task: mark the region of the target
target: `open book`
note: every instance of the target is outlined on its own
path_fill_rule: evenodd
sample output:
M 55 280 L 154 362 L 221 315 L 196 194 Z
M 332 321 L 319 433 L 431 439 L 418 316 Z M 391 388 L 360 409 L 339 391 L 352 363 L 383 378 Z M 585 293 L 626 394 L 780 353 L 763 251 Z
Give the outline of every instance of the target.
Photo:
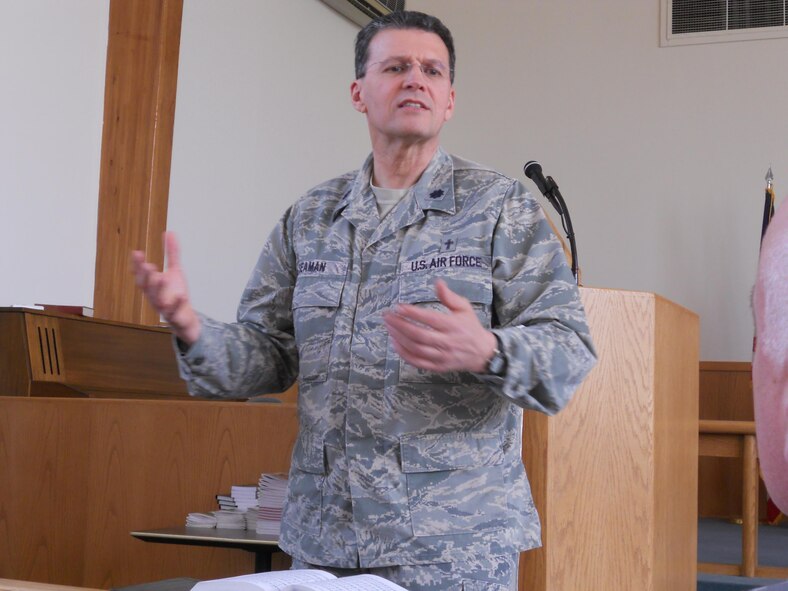
M 325 571 L 303 569 L 301 570 L 276 571 L 198 582 L 191 591 L 408 591 L 402 587 L 375 575 L 368 574 L 339 578 Z

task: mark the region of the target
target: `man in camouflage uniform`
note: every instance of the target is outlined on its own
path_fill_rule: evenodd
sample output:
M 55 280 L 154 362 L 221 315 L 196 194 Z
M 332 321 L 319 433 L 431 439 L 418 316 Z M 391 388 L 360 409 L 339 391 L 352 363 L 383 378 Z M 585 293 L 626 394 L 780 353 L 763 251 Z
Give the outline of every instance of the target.
M 283 390 L 299 379 L 299 434 L 293 454 L 280 545 L 294 560 L 294 566 L 324 568 L 341 575 L 373 571 L 413 591 L 516 589 L 518 552 L 540 545 L 540 528 L 521 458 L 522 408 L 557 413 L 596 361 L 579 295 L 559 244 L 539 206 L 519 183 L 488 168 L 448 155 L 439 147 L 438 132 L 454 111 L 454 49 L 450 33 L 435 17 L 404 11 L 374 21 L 359 33 L 356 46 L 356 78 L 351 87 L 352 106 L 367 116 L 373 150 L 362 168 L 313 188 L 287 211 L 267 241 L 242 298 L 236 324 L 225 324 L 196 313 L 189 303 L 174 237 L 168 236 L 168 268 L 161 274 L 137 252 L 134 256 L 138 282 L 169 323 L 179 340 L 181 370 L 192 394 L 207 397 L 238 397 Z

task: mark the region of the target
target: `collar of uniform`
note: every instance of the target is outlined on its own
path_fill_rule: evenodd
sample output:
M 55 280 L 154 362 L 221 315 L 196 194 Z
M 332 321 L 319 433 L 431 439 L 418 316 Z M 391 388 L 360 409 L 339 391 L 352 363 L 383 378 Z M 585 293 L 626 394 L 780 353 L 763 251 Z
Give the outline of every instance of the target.
M 419 206 L 424 210 L 435 210 L 453 214 L 457 211 L 454 194 L 453 169 L 452 157 L 439 147 L 429 164 L 414 187 L 414 195 Z
M 359 169 L 349 191 L 346 192 L 339 201 L 334 209 L 334 213 L 332 218 L 335 222 L 338 216 L 353 203 L 358 204 L 362 202 L 364 198 L 364 191 L 368 191 L 371 196 L 373 191 L 369 187 L 369 183 L 372 177 L 372 154 L 370 154 L 364 162 L 363 166 Z M 377 211 L 377 205 L 374 210 Z
M 352 204 L 361 204 L 365 197 L 365 192 L 368 193 L 367 198 L 372 199 L 373 209 L 377 213 L 377 207 L 374 201 L 374 195 L 370 188 L 371 175 L 373 158 L 371 153 L 367 158 L 362 166 L 358 171 L 351 187 L 337 204 L 334 210 L 332 218 L 334 220 L 347 208 Z
M 423 210 L 436 210 L 452 214 L 456 212 L 453 177 L 453 164 L 451 156 L 439 147 L 432 159 L 414 187 L 413 192 L 419 207 Z M 334 220 L 352 203 L 360 203 L 363 199 L 372 197 L 372 193 L 369 187 L 371 179 L 373 157 L 370 153 L 362 167 L 358 171 L 351 190 L 346 193 L 336 206 L 333 215 Z

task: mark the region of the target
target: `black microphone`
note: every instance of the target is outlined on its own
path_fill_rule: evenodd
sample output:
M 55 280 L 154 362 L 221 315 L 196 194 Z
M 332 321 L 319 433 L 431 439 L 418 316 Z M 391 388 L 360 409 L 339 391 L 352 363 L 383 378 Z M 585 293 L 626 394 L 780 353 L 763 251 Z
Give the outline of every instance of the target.
M 550 193 L 551 192 L 546 179 L 543 174 L 541 165 L 535 160 L 531 160 L 526 163 L 524 167 L 524 172 L 526 176 L 535 183 L 539 191 L 547 198 L 552 201 Z
M 564 211 L 559 199 L 555 196 L 558 191 L 558 187 L 552 177 L 544 177 L 541 166 L 537 160 L 531 160 L 526 163 L 524 167 L 524 172 L 527 177 L 534 182 L 538 189 L 553 207 L 557 210 L 559 214 L 563 215 Z
M 568 210 L 555 180 L 551 177 L 544 177 L 541 166 L 536 160 L 531 160 L 526 163 L 524 167 L 524 173 L 536 185 L 538 189 L 549 202 L 557 211 L 561 217 L 562 225 L 569 241 L 571 257 L 571 271 L 577 282 L 578 278 L 578 266 L 576 242 L 574 232 Z

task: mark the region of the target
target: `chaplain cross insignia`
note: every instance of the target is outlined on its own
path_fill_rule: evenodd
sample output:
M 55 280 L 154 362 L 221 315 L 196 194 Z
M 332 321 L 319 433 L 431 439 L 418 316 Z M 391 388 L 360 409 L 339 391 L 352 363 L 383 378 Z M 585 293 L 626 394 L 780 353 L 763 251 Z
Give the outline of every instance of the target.
M 444 193 L 443 189 L 438 189 L 430 193 L 429 197 L 433 199 L 436 199 L 441 197 Z
M 451 237 L 446 238 L 448 239 L 442 241 L 440 251 L 442 253 L 455 251 L 456 247 L 457 241 Z

